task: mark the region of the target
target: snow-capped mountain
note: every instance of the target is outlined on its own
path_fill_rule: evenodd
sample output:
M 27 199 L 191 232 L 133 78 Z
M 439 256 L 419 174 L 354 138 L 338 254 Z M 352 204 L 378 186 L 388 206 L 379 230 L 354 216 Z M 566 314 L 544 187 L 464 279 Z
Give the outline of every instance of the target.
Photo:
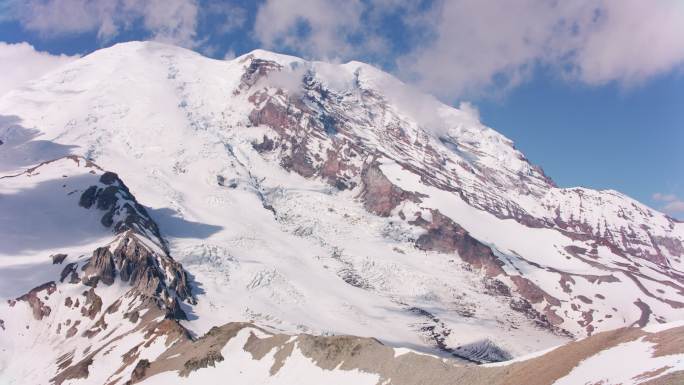
M 509 377 L 532 367 L 520 360 L 503 366 L 464 369 L 466 364 L 505 361 L 587 337 L 551 352 L 534 362 L 572 355 L 571 366 L 538 383 L 558 381 L 583 359 L 592 361 L 602 349 L 635 349 L 647 363 L 634 370 L 644 380 L 673 378 L 682 367 L 683 344 L 658 348 L 668 336 L 682 337 L 681 327 L 659 325 L 684 320 L 684 224 L 617 192 L 558 187 L 503 136 L 480 123 L 475 115 L 443 104 L 364 63 L 328 64 L 258 50 L 229 61 L 213 60 L 180 48 L 148 42 L 120 44 L 88 55 L 0 98 L 0 320 L 0 377 L 11 383 L 164 383 L 232 375 L 245 364 L 245 382 L 288 383 L 301 371 L 311 374 L 311 382 L 367 383 L 450 383 L 444 376 L 474 383 L 514 383 L 530 377 Z M 413 374 L 406 373 L 402 352 L 409 352 Z M 16 360 L 17 353 L 41 357 L 32 361 Z M 442 365 L 446 372 L 430 377 L 431 367 Z M 572 347 L 591 346 L 578 354 Z

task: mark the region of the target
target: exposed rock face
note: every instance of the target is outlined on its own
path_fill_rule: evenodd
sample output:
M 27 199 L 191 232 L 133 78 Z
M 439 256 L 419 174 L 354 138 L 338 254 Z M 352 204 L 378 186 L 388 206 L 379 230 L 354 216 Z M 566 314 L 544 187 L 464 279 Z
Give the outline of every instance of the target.
M 92 109 L 72 110 L 58 98 L 45 100 L 51 107 L 34 119 L 21 107 L 22 119 L 50 127 L 47 137 L 87 141 L 87 152 L 124 166 L 121 172 L 173 173 L 205 182 L 219 203 L 221 194 L 255 194 L 273 215 L 270 231 L 284 231 L 273 251 L 282 245 L 315 245 L 301 253 L 318 272 L 329 274 L 330 292 L 342 298 L 366 295 L 398 309 L 397 321 L 389 331 L 406 325 L 424 345 L 479 363 L 503 360 L 518 348 L 509 341 L 538 341 L 534 346 L 562 340 L 540 328 L 562 333 L 568 326 L 576 336 L 591 334 L 607 323 L 643 325 L 673 319 L 684 306 L 677 296 L 684 293 L 684 275 L 677 270 L 684 250 L 675 222 L 618 194 L 580 189 L 558 189 L 542 170 L 530 164 L 507 139 L 464 117 L 443 113 L 448 107 L 430 108 L 428 119 L 419 119 L 395 100 L 367 67 L 349 63 L 328 79 L 309 62 L 296 92 L 273 85 L 268 75 L 294 68 L 252 55 L 241 60 L 245 71 L 204 95 L 191 83 L 212 86 L 192 62 L 136 48 L 135 56 L 154 61 L 154 70 L 168 70 L 168 81 L 160 89 L 173 89 L 183 121 L 178 130 L 168 130 L 160 156 L 178 156 L 178 162 L 169 167 L 137 137 L 136 103 L 83 89 L 80 95 L 96 96 Z M 55 187 L 85 219 L 95 215 L 101 241 L 87 247 L 69 245 L 69 261 L 54 253 L 52 271 L 62 270 L 54 290 L 37 288 L 9 303 L 25 318 L 4 317 L 12 337 L 23 335 L 29 347 L 36 335 L 56 349 L 49 371 L 53 383 L 85 382 L 112 385 L 140 382 L 161 372 L 174 371 L 191 379 L 198 373 L 223 370 L 234 360 L 227 344 L 240 342 L 237 353 L 251 355 L 254 361 L 273 360 L 267 374 L 276 376 L 303 355 L 305 364 L 327 370 L 377 374 L 378 383 L 415 384 L 551 384 L 587 357 L 592 344 L 531 363 L 497 368 L 465 368 L 459 363 L 392 349 L 374 340 L 356 337 L 277 334 L 248 324 L 219 326 L 197 340 L 187 331 L 182 301 L 193 302 L 187 274 L 172 256 L 157 226 L 116 173 L 105 172 L 83 158 L 70 157 L 71 161 L 90 168 L 73 182 L 60 172 L 47 179 L 42 165 L 26 170 L 31 180 L 23 186 Z M 301 199 L 275 183 L 288 183 L 269 161 L 303 177 L 325 181 L 329 187 L 312 181 L 313 190 L 296 189 Z M 286 273 L 252 291 L 258 296 L 271 289 L 288 305 L 298 290 L 280 290 L 294 275 L 289 266 Z M 311 326 L 270 318 L 271 314 L 257 314 L 254 318 L 285 330 L 301 330 Z M 175 195 L 194 192 L 168 180 L 168 201 L 190 209 Z M 367 322 L 365 303 L 350 302 L 343 313 Z M 599 340 L 598 345 L 644 336 L 631 330 Z M 67 78 L 94 79 L 103 74 L 71 72 L 55 89 L 72 87 Z M 222 156 L 219 163 L 199 164 L 191 153 L 201 148 L 201 156 Z M 74 115 L 68 129 L 60 128 L 65 113 L 50 116 L 57 106 Z M 241 83 L 224 100 L 207 101 L 240 79 Z M 339 245 L 357 240 L 344 259 L 334 257 Z M 474 340 L 456 327 L 466 323 L 478 331 Z M 125 79 L 106 79 L 113 90 L 130 83 Z M 230 270 L 232 282 L 241 282 L 245 269 Z M 134 112 L 110 117 L 111 106 Z M 302 313 L 309 311 L 309 295 L 301 295 Z M 177 123 L 160 115 L 156 127 Z M 334 84 L 346 72 L 353 76 L 342 86 Z M 196 71 L 186 78 L 174 77 L 189 67 Z M 125 62 L 144 69 L 146 64 L 129 57 Z M 220 233 L 210 241 L 232 243 Z M 218 264 L 229 252 L 209 256 Z M 279 265 L 285 258 L 257 261 Z M 674 350 L 659 342 L 657 352 Z M 224 377 L 240 381 L 241 371 Z M 204 212 L 197 221 L 213 223 Z M 207 174 L 196 175 L 200 166 L 208 168 Z M 508 241 L 519 235 L 526 243 Z M 364 250 L 366 240 L 378 245 Z M 0 108 L 12 107 L 5 97 Z M 36 84 L 39 92 L 53 92 Z M 479 339 L 482 331 L 493 339 Z M 196 131 L 187 136 L 185 125 Z M 245 228 L 252 226 L 247 214 Z
M 252 57 L 247 59 L 249 60 L 249 64 L 241 78 L 241 83 L 240 90 L 248 89 L 273 71 L 282 69 L 282 66 L 275 62 Z
M 31 310 L 33 318 L 44 323 L 37 326 L 52 342 L 62 343 L 64 338 L 77 346 L 81 337 L 94 347 L 59 357 L 56 374 L 50 381 L 57 385 L 78 379 L 91 378 L 91 368 L 98 354 L 115 348 L 118 341 L 130 334 L 138 333 L 151 344 L 156 338 L 169 336 L 169 341 L 180 338 L 189 338 L 189 334 L 177 321 L 187 318 L 179 303 L 186 301 L 194 303 L 186 272 L 180 264 L 172 259 L 155 223 L 115 173 L 103 172 L 92 186 L 84 189 L 77 203 L 83 208 L 103 211 L 101 223 L 112 230 L 112 241 L 94 250 L 89 258 L 65 264 L 59 276 L 59 282 L 48 282 L 9 302 L 10 308 L 25 302 Z M 134 360 L 120 367 L 133 372 L 133 378 L 142 377 L 145 369 L 144 361 L 133 368 Z M 78 164 L 88 164 L 94 179 L 101 170 L 95 165 L 80 158 L 69 158 Z M 72 290 L 74 286 L 83 288 L 81 295 L 52 298 L 65 290 Z M 110 303 L 112 293 L 117 293 L 117 280 L 129 287 Z M 50 256 L 55 264 L 62 263 L 68 256 L 59 253 Z M 112 324 L 112 319 L 129 320 Z M 30 172 L 40 172 L 40 165 Z M 57 160 L 53 162 L 69 162 L 69 160 Z M 82 210 L 74 203 L 74 210 Z
M 83 293 L 86 299 L 84 305 L 81 309 L 81 314 L 93 320 L 97 314 L 101 311 L 103 303 L 101 298 L 95 292 L 94 288 L 91 288 Z
M 485 287 L 495 295 L 511 297 L 511 290 L 505 283 L 494 277 L 504 277 L 509 280 L 516 291 L 523 298 L 511 298 L 510 303 L 510 308 L 524 314 L 539 326 L 567 336 L 567 331 L 555 327 L 563 322 L 563 318 L 557 315 L 552 308 L 560 306 L 561 302 L 541 289 L 541 288 L 525 277 L 507 274 L 502 267 L 503 263 L 493 252 L 491 248 L 483 244 L 472 237 L 461 227 L 438 211 L 432 209 L 430 222 L 426 221 L 419 213 L 411 223 L 427 230 L 428 231 L 417 238 L 416 247 L 423 250 L 439 251 L 445 253 L 457 253 L 460 258 L 473 268 L 480 269 L 485 273 Z M 538 311 L 530 304 L 546 303 L 545 315 Z
M 144 245 L 133 232 L 128 231 L 119 237 L 118 245 L 112 254 L 109 247 L 102 247 L 95 250 L 93 255 L 83 267 L 83 276 L 82 281 L 84 285 L 96 287 L 100 281 L 107 286 L 113 284 L 117 276 L 123 281 L 130 284 L 132 292 L 143 298 L 154 302 L 160 307 L 167 310 L 168 316 L 178 319 L 184 319 L 185 315 L 180 306 L 179 301 L 187 300 L 194 301 L 187 280 L 187 274 L 183 269 L 181 265 L 162 253 Z M 73 274 L 73 270 L 66 270 L 61 275 Z
M 416 247 L 423 250 L 432 250 L 447 253 L 457 252 L 460 258 L 472 266 L 479 269 L 483 269 L 488 277 L 494 277 L 501 274 L 505 274 L 502 268 L 503 264 L 493 253 L 491 249 L 475 239 L 466 231 L 446 216 L 442 215 L 439 211 L 434 210 L 430 212 L 432 217 L 430 222 L 425 221 L 419 214 L 411 223 L 424 228 L 428 231 L 416 240 Z
M 67 258 L 67 254 L 58 254 L 60 253 L 52 255 L 49 257 L 52 259 L 52 263 L 55 264 L 60 264 Z
M 286 366 L 299 364 L 294 357 L 301 355 L 320 369 L 326 371 L 355 371 L 377 375 L 377 383 L 389 383 L 403 385 L 479 385 L 526 385 L 530 384 L 549 385 L 565 377 L 584 360 L 618 345 L 630 343 L 643 339 L 655 344 L 655 352 L 650 359 L 665 355 L 684 355 L 683 344 L 671 343 L 667 338 L 674 338 L 679 341 L 684 333 L 682 326 L 655 333 L 648 333 L 636 328 L 625 328 L 599 334 L 555 349 L 539 357 L 493 367 L 458 364 L 447 359 L 410 352 L 400 353 L 374 339 L 351 336 L 315 336 L 304 334 L 293 336 L 274 334 L 248 323 L 230 323 L 213 329 L 197 340 L 182 340 L 170 347 L 155 360 L 137 364 L 146 369 L 134 372 L 130 380 L 131 385 L 165 372 L 176 372 L 184 376 L 190 373 L 188 367 L 193 371 L 200 371 L 209 366 L 214 367 L 212 371 L 226 375 L 231 372 L 230 365 L 221 365 L 222 361 L 230 362 L 231 356 L 224 357 L 216 352 L 223 351 L 233 353 L 248 352 L 254 361 L 271 360 L 272 364 L 268 375 L 264 374 L 265 378 L 274 378 Z M 485 341 L 477 344 L 461 347 L 486 355 L 507 355 Z M 241 342 L 228 350 L 226 346 L 242 336 Z M 658 373 L 642 373 L 643 378 L 655 377 Z M 596 373 L 596 382 L 601 377 L 605 373 Z M 240 371 L 248 371 L 248 367 L 239 367 Z M 183 384 L 183 377 L 179 377 L 179 383 Z
M 89 367 L 92 363 L 92 359 L 87 359 L 82 361 L 77 364 L 68 367 L 57 375 L 52 380 L 56 385 L 60 385 L 68 380 L 86 379 L 89 375 Z
M 33 316 L 36 320 L 41 320 L 45 317 L 50 315 L 52 309 L 41 300 L 40 296 L 48 296 L 52 294 L 56 291 L 56 287 L 55 282 L 51 281 L 34 288 L 27 293 L 17 298 L 16 301 L 26 301 L 32 310 Z
M 523 296 L 525 298 L 532 303 L 539 303 L 545 300 L 549 303 L 555 306 L 560 306 L 560 301 L 557 299 L 551 296 L 540 288 L 527 278 L 520 276 L 510 276 L 517 289 Z
M 64 282 L 67 277 L 70 277 L 69 283 L 78 283 L 79 281 L 77 270 L 78 263 L 72 263 L 66 264 L 60 275 L 60 282 Z
M 317 81 L 314 76 L 305 76 L 302 82 L 304 92 L 300 98 L 283 92 L 267 92 L 254 81 L 245 81 L 257 75 L 261 79 L 283 67 L 277 63 L 259 59 L 249 61 L 240 90 L 253 92 L 249 99 L 256 105 L 249 119 L 255 125 L 267 125 L 281 136 L 274 144 L 272 139 L 265 140 L 256 148 L 269 151 L 279 149 L 283 166 L 306 177 L 321 176 L 336 186 L 352 186 L 362 181 L 368 193 L 363 195 L 365 206 L 372 212 L 384 216 L 407 195 L 398 187 L 379 177 L 381 173 L 376 167 L 362 168 L 363 160 L 381 156 L 397 161 L 420 176 L 423 183 L 457 193 L 470 205 L 492 213 L 501 219 L 512 218 L 530 227 L 554 227 L 570 235 L 594 240 L 596 244 L 607 244 L 624 254 L 640 256 L 659 263 L 665 263 L 659 248 L 661 244 L 674 255 L 682 255 L 681 240 L 669 237 L 659 238 L 644 236 L 644 230 L 630 225 L 627 230 L 616 227 L 608 228 L 606 234 L 598 234 L 597 229 L 584 218 L 589 211 L 588 205 L 605 206 L 601 201 L 588 196 L 584 190 L 559 190 L 564 199 L 556 199 L 571 205 L 579 199 L 583 217 L 572 216 L 572 212 L 563 207 L 553 205 L 551 197 L 557 196 L 554 184 L 540 169 L 529 164 L 522 154 L 518 153 L 518 160 L 527 171 L 512 175 L 503 170 L 492 169 L 475 162 L 468 162 L 467 146 L 457 137 L 441 137 L 441 143 L 466 159 L 457 161 L 457 167 L 451 167 L 452 158 L 436 150 L 428 141 L 410 141 L 400 119 L 396 123 L 379 127 L 370 110 L 390 114 L 381 95 L 363 87 L 359 99 L 337 94 Z M 542 200 L 550 214 L 536 218 L 517 202 L 506 198 L 510 190 Z M 371 147 L 362 141 L 354 141 L 356 134 L 351 125 L 363 127 L 369 132 L 380 137 Z M 463 176 L 455 171 L 461 170 L 475 174 L 478 182 L 472 185 L 462 184 Z M 422 163 L 410 157 L 408 148 L 422 147 Z M 629 214 L 648 219 L 650 213 Z M 354 108 L 361 104 L 365 109 Z M 320 152 L 321 148 L 325 149 L 324 156 Z
M 418 203 L 421 199 L 414 193 L 410 193 L 401 189 L 390 182 L 380 169 L 375 161 L 374 162 L 363 169 L 361 176 L 363 187 L 361 195 L 365 208 L 369 211 L 380 216 L 389 216 L 396 207 L 403 201 L 408 200 Z
M 366 88 L 361 80 L 357 80 L 357 93 L 339 93 L 329 88 L 312 73 L 303 77 L 301 95 L 292 95 L 284 90 L 268 91 L 269 84 L 266 80 L 271 73 L 283 70 L 283 66 L 273 61 L 246 57 L 247 65 L 240 88 L 240 92 L 251 92 L 249 99 L 255 106 L 250 116 L 251 124 L 271 127 L 280 137 L 276 140 L 267 139 L 257 146 L 261 151 L 280 151 L 283 166 L 306 177 L 321 176 L 333 184 L 342 181 L 346 185 L 358 184 L 361 178 L 362 163 L 366 160 L 382 157 L 396 161 L 419 176 L 424 184 L 458 193 L 469 205 L 491 213 L 501 219 L 513 219 L 524 225 L 539 228 L 554 228 L 570 236 L 592 241 L 597 245 L 607 245 L 622 254 L 636 256 L 660 264 L 666 264 L 666 254 L 684 257 L 684 241 L 673 235 L 665 235 L 675 222 L 672 218 L 661 219 L 651 210 L 616 192 L 581 189 L 559 189 L 539 167 L 530 164 L 523 154 L 510 147 L 502 146 L 501 151 L 508 152 L 517 170 L 504 164 L 499 170 L 490 166 L 489 158 L 503 155 L 485 153 L 468 140 L 473 133 L 463 132 L 463 138 L 450 134 L 440 137 L 439 141 L 448 151 L 436 148 L 436 144 L 426 138 L 410 139 L 410 124 L 395 114 L 384 97 L 372 88 Z M 543 211 L 532 213 L 526 205 L 530 198 L 538 200 Z M 359 129 L 375 140 L 358 140 Z M 484 140 L 476 137 L 473 142 Z M 483 130 L 482 135 L 491 135 Z
M 137 202 L 126 186 L 114 172 L 104 172 L 99 179 L 100 184 L 91 186 L 82 193 L 78 204 L 87 209 L 93 207 L 106 212 L 100 222 L 106 227 L 112 227 L 116 235 L 131 230 L 150 238 L 166 251 L 166 246 L 156 224 L 149 216 L 145 208 Z
M 191 359 L 185 362 L 183 369 L 178 373 L 182 377 L 187 377 L 191 372 L 196 371 L 203 368 L 211 367 L 215 367 L 216 363 L 223 361 L 224 359 L 220 352 L 216 351 L 209 351 L 203 356 L 199 358 L 195 359 Z
M 180 264 L 169 257 L 153 250 L 143 244 L 131 232 L 127 232 L 120 240 L 118 245 L 113 254 L 114 263 L 122 281 L 130 283 L 136 293 L 157 301 L 159 306 L 167 310 L 169 316 L 178 319 L 184 319 L 185 315 L 180 306 L 179 301 L 189 300 L 194 301 L 188 282 L 187 274 Z
M 131 383 L 137 381 L 141 380 L 145 376 L 145 372 L 150 365 L 149 360 L 143 359 L 141 359 L 136 365 L 131 376 L 131 380 L 130 381 Z
M 90 286 L 97 286 L 98 282 L 101 282 L 107 285 L 111 285 L 114 281 L 116 274 L 115 266 L 112 254 L 107 247 L 100 247 L 94 251 L 92 256 L 88 262 L 84 265 L 82 269 L 84 273 L 82 278 L 83 284 Z
M 156 224 L 149 216 L 143 206 L 138 203 L 125 185 L 115 173 L 105 171 L 99 178 L 100 185 L 91 186 L 80 196 L 79 205 L 88 209 L 93 207 L 106 212 L 102 218 L 102 224 L 107 227 L 112 227 L 118 239 L 114 246 L 101 247 L 94 251 L 92 256 L 83 267 L 83 283 L 89 286 L 97 286 L 98 281 L 110 286 L 118 276 L 124 282 L 128 282 L 136 294 L 154 302 L 167 311 L 169 317 L 184 319 L 185 315 L 180 306 L 179 301 L 194 301 L 188 283 L 187 274 L 179 263 L 173 260 L 168 254 L 168 250 Z M 146 239 L 152 242 L 147 244 L 140 239 Z M 70 271 L 62 274 L 70 274 Z
M 684 257 L 684 240 L 674 230 L 674 221 L 616 192 L 558 188 L 540 168 L 531 164 L 508 140 L 478 123 L 473 128 L 459 127 L 447 130 L 435 139 L 421 120 L 404 113 L 376 83 L 378 75 L 363 65 L 355 70 L 353 82 L 344 89 L 338 89 L 313 69 L 305 73 L 296 93 L 268 81 L 275 72 L 287 72 L 287 65 L 267 59 L 247 56 L 243 58 L 244 74 L 238 91 L 254 106 L 248 117 L 251 125 L 269 127 L 273 132 L 252 146 L 267 158 L 277 161 L 286 169 L 308 178 L 319 178 L 341 190 L 358 187 L 358 196 L 367 211 L 383 217 L 397 217 L 425 230 L 414 242 L 419 249 L 458 255 L 463 261 L 489 278 L 501 277 L 501 285 L 489 286 L 486 291 L 505 296 L 512 291 L 522 297 L 510 306 L 547 328 L 559 327 L 569 318 L 582 326 L 582 333 L 592 333 L 599 320 L 589 316 L 592 305 L 572 295 L 573 287 L 581 283 L 573 278 L 598 283 L 622 282 L 626 273 L 647 297 L 656 298 L 675 308 L 680 305 L 650 292 L 640 280 L 652 281 L 654 276 L 634 275 L 639 264 L 647 261 L 657 264 L 657 273 L 669 277 L 668 285 L 684 291 L 684 275 L 669 266 Z M 450 193 L 470 206 L 489 213 L 502 220 L 513 220 L 528 228 L 552 230 L 572 240 L 580 241 L 587 247 L 568 251 L 570 256 L 606 273 L 594 276 L 570 273 L 532 262 L 512 250 L 503 250 L 525 263 L 559 276 L 561 286 L 568 297 L 561 297 L 520 274 L 505 274 L 503 258 L 464 229 L 457 218 L 449 218 L 433 206 L 424 206 L 430 197 L 400 187 L 400 183 L 384 174 L 382 166 L 393 163 L 419 179 L 422 185 Z M 606 248 L 618 258 L 625 259 L 625 264 L 608 266 L 598 261 L 601 248 Z M 434 213 L 429 220 L 420 219 L 417 207 Z M 363 279 L 354 279 L 349 282 L 360 283 Z M 573 302 L 569 309 L 563 301 Z M 452 116 L 456 123 L 460 117 Z

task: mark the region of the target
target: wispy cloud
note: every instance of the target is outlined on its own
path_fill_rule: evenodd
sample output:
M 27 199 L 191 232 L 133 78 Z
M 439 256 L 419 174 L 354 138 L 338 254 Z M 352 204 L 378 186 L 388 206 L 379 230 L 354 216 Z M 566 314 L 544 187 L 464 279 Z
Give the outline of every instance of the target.
M 0 74 L 0 95 L 10 90 L 18 87 L 30 80 L 36 79 L 46 73 L 77 58 L 77 56 L 55 55 L 45 52 L 38 51 L 31 45 L 27 43 L 8 44 L 0 41 Z
M 681 0 L 644 1 L 640 0 L 513 0 L 498 2 L 474 0 L 348 0 L 264 0 L 255 7 L 255 14 L 249 14 L 240 1 L 200 0 L 0 0 L 0 19 L 16 19 L 25 29 L 40 33 L 46 38 L 70 34 L 95 33 L 102 42 L 114 40 L 125 32 L 142 29 L 148 38 L 185 46 L 218 56 L 227 49 L 218 42 L 230 32 L 240 29 L 246 39 L 253 39 L 267 49 L 290 52 L 313 59 L 331 59 L 379 62 L 396 72 L 402 78 L 448 101 L 476 96 L 501 94 L 529 80 L 537 68 L 542 67 L 568 81 L 592 85 L 616 83 L 624 87 L 632 87 L 661 74 L 683 68 L 684 61 L 684 5 Z
M 434 17 L 423 20 L 419 24 L 434 31 L 435 38 L 418 47 L 407 55 L 398 59 L 401 72 L 406 76 L 414 77 L 423 87 L 447 97 L 496 92 L 514 87 L 527 80 L 536 66 L 546 66 L 566 79 L 592 85 L 599 85 L 614 82 L 630 87 L 657 75 L 682 66 L 684 59 L 684 4 L 677 0 L 666 0 L 647 2 L 636 0 L 565 1 L 535 0 L 514 0 L 502 2 L 486 2 L 474 0 L 436 1 L 430 11 Z
M 378 52 L 390 52 L 387 32 L 381 27 L 383 18 L 401 15 L 401 38 L 408 42 L 407 53 L 392 52 L 400 76 L 439 96 L 450 99 L 487 94 L 500 94 L 527 81 L 538 66 L 547 67 L 568 81 L 597 85 L 615 82 L 624 87 L 632 87 L 658 75 L 682 66 L 684 56 L 684 4 L 678 0 L 664 0 L 649 2 L 638 0 L 579 0 L 570 2 L 550 0 L 514 0 L 499 2 L 468 0 L 398 1 L 394 0 L 337 2 L 330 0 L 266 0 L 258 9 L 253 34 L 267 48 L 292 50 L 303 55 L 321 59 L 371 57 Z
M 332 0 L 267 0 L 259 6 L 254 27 L 254 34 L 266 48 L 283 48 L 292 49 L 306 55 L 320 58 L 341 57 L 346 57 L 355 51 L 354 46 L 350 41 L 350 37 L 359 31 L 362 26 L 360 22 L 365 6 L 360 0 L 354 0 L 339 2 Z
M 37 32 L 48 38 L 71 34 L 90 32 L 96 32 L 99 39 L 107 42 L 122 32 L 131 29 L 137 22 L 149 32 L 152 39 L 163 41 L 190 47 L 194 46 L 197 25 L 198 5 L 195 0 L 152 0 L 142 1 L 107 0 L 9 0 L 5 15 L 19 21 L 25 29 Z
M 652 199 L 657 202 L 661 205 L 660 209 L 665 212 L 671 215 L 684 214 L 684 200 L 679 199 L 675 194 L 670 194 L 656 193 L 652 195 Z
M 203 19 L 211 17 L 214 28 L 211 33 L 217 36 L 244 25 L 246 18 L 245 12 L 240 6 L 215 0 L 204 1 L 201 6 L 199 0 L 151 0 L 141 1 L 119 0 L 7 0 L 0 9 L 3 13 L 0 19 L 10 19 L 18 21 L 26 30 L 37 32 L 47 39 L 61 36 L 94 32 L 99 40 L 103 42 L 111 41 L 124 32 L 139 28 L 148 33 L 150 39 L 191 48 L 201 48 L 208 38 L 198 36 L 198 28 Z

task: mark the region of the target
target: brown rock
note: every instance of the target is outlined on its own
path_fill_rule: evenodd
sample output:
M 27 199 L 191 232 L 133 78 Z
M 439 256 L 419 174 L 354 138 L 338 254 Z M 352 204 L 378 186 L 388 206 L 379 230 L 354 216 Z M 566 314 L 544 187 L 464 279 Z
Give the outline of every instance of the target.
M 36 320 L 41 320 L 51 313 L 51 308 L 44 303 L 42 301 L 39 297 L 40 292 L 44 292 L 48 295 L 50 295 L 56 291 L 56 286 L 54 282 L 50 281 L 31 290 L 27 293 L 17 298 L 16 301 L 24 301 L 28 303 L 32 310 L 33 315 Z
M 418 218 L 410 223 L 427 229 L 427 233 L 421 235 L 416 241 L 416 247 L 422 250 L 431 250 L 446 253 L 450 253 L 457 252 L 459 256 L 463 261 L 476 268 L 483 269 L 488 277 L 494 277 L 501 274 L 506 275 L 502 268 L 503 263 L 497 258 L 489 247 L 481 243 L 475 239 L 464 229 L 436 210 L 431 210 L 432 216 L 432 221 L 428 223 L 419 214 Z
M 68 254 L 55 254 L 50 256 L 51 259 L 53 264 L 60 264 L 66 259 L 67 255 Z
M 111 285 L 114 281 L 116 272 L 113 256 L 108 247 L 100 247 L 95 250 L 92 256 L 83 267 L 84 275 L 82 279 L 83 284 L 95 287 L 101 281 L 107 285 Z
M 387 217 L 392 211 L 396 207 L 403 201 L 408 200 L 419 203 L 420 199 L 417 194 L 405 191 L 393 184 L 382 172 L 377 162 L 372 162 L 363 169 L 361 176 L 363 187 L 361 195 L 366 210 L 380 216 Z

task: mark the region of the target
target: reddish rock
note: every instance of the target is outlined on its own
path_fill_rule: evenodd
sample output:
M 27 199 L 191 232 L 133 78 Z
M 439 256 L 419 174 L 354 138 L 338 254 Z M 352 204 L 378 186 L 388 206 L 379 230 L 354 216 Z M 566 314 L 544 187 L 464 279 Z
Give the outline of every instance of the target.
M 27 293 L 17 298 L 16 301 L 24 301 L 28 303 L 32 310 L 32 314 L 36 320 L 41 320 L 51 313 L 51 308 L 44 303 L 39 297 L 43 291 L 48 296 L 56 291 L 56 286 L 54 282 L 50 281 L 31 290 Z
M 516 286 L 518 293 L 532 303 L 536 304 L 541 302 L 545 300 L 550 304 L 556 306 L 560 306 L 560 301 L 556 298 L 552 296 L 547 293 L 534 283 L 528 279 L 524 277 L 520 276 L 510 276 L 510 278 Z
M 60 275 L 60 282 L 64 282 L 67 276 L 70 276 L 70 283 L 78 283 L 77 263 L 70 263 L 66 265 L 65 266 Z
M 592 304 L 593 302 L 592 300 L 587 297 L 583 295 L 577 295 L 579 296 L 575 297 L 586 304 Z
M 364 169 L 361 174 L 363 189 L 361 195 L 366 210 L 380 216 L 386 217 L 403 201 L 408 200 L 419 203 L 420 199 L 417 194 L 405 191 L 393 184 L 382 172 L 377 162 L 373 162 Z
M 102 305 L 102 299 L 95 293 L 94 288 L 90 288 L 89 290 L 84 292 L 83 294 L 86 298 L 86 301 L 84 305 L 81 309 L 81 314 L 93 320 L 97 314 L 101 311 Z
M 649 321 L 652 311 L 648 305 L 639 299 L 633 303 L 641 310 L 641 315 L 639 319 L 640 320 L 635 321 L 632 326 L 636 325 L 640 327 L 643 327 L 647 325 Z
M 150 364 L 149 360 L 145 359 L 140 359 L 142 360 L 139 360 L 132 372 L 131 376 L 131 380 L 132 382 L 136 382 L 144 378 L 145 376 L 145 371 L 149 368 Z
M 111 285 L 114 281 L 116 272 L 113 256 L 108 247 L 100 247 L 95 250 L 92 256 L 83 267 L 84 274 L 82 280 L 83 284 L 90 286 L 96 287 L 100 281 L 107 285 Z
M 53 264 L 60 264 L 66 259 L 67 255 L 68 254 L 55 254 L 50 256 L 51 259 Z
M 422 250 L 429 250 L 447 253 L 451 253 L 456 252 L 463 261 L 478 269 L 483 269 L 488 277 L 494 277 L 505 273 L 502 267 L 503 263 L 497 258 L 489 247 L 481 243 L 474 238 L 464 229 L 447 217 L 443 215 L 437 210 L 431 210 L 432 216 L 432 221 L 428 222 L 420 217 L 410 223 L 426 228 L 427 232 L 419 237 L 416 241 L 416 247 Z

